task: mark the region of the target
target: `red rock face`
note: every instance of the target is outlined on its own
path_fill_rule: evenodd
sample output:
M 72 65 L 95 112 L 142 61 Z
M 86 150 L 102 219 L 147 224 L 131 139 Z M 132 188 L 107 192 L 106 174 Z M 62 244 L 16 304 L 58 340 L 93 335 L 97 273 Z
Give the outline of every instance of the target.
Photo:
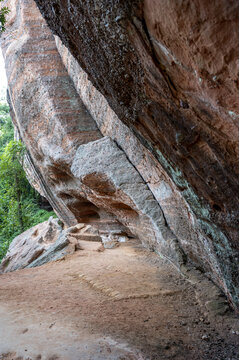
M 212 240 L 214 249 L 220 258 L 221 266 L 227 267 L 225 278 L 231 266 L 231 256 L 225 258 L 225 253 L 231 249 L 237 254 L 238 250 L 238 135 L 238 125 L 239 113 L 237 96 L 238 92 L 238 36 L 239 6 L 238 1 L 191 1 L 175 2 L 152 0 L 115 3 L 114 1 L 72 1 L 68 2 L 35 0 L 51 28 L 62 40 L 88 74 L 93 83 L 102 93 L 122 121 L 129 126 L 143 145 L 147 147 L 167 172 L 196 216 L 205 235 Z
M 238 32 L 239 6 L 237 1 L 189 1 L 173 2 L 160 0 L 130 1 L 83 1 L 35 0 L 52 31 L 59 36 L 74 58 L 57 41 L 62 60 L 59 55 L 52 35 L 30 0 L 14 1 L 8 2 L 12 9 L 9 27 L 2 40 L 7 64 L 11 98 L 20 132 L 30 151 L 41 184 L 54 207 L 66 223 L 71 224 L 82 219 L 82 214 L 103 217 L 120 222 L 126 231 L 131 231 L 149 246 L 178 262 L 172 254 L 177 252 L 176 242 L 182 247 L 189 257 L 211 275 L 224 290 L 235 305 L 239 307 L 238 288 L 238 202 L 238 127 L 239 113 L 237 96 L 238 90 Z M 128 190 L 122 187 L 119 175 L 115 176 L 107 156 L 98 158 L 104 173 L 100 177 L 93 174 L 93 165 L 78 172 L 79 155 L 87 160 L 85 153 L 92 154 L 100 142 L 103 155 L 108 148 L 120 158 L 123 153 L 117 151 L 112 143 L 102 138 L 102 134 L 115 140 L 126 155 L 136 172 L 130 166 L 131 182 L 127 177 Z M 146 182 L 160 206 L 146 206 L 147 193 Z M 118 169 L 128 168 L 129 164 L 123 156 Z M 137 203 L 138 193 L 136 189 L 143 188 L 141 203 Z M 156 229 L 152 223 L 158 218 Z M 13 33 L 17 33 L 18 38 L 14 40 Z M 144 181 L 138 180 L 139 173 Z M 156 231 L 159 237 L 151 235 Z M 155 246 L 161 241 L 162 247 Z M 88 74 L 91 84 L 83 70 Z
M 224 229 L 231 238 L 234 247 L 238 248 L 237 234 L 238 224 L 235 216 L 238 211 L 238 199 L 236 194 L 238 186 L 238 173 L 239 169 L 235 162 L 238 157 L 238 116 L 239 112 L 238 91 L 238 57 L 239 53 L 238 42 L 239 5 L 237 1 L 220 1 L 220 3 L 212 1 L 178 2 L 173 4 L 167 1 L 144 1 L 144 17 L 154 55 L 171 85 L 171 99 L 174 106 L 169 112 L 169 120 L 165 119 L 161 125 L 161 144 L 160 151 L 165 146 L 170 156 L 170 160 L 179 167 L 197 195 L 202 198 L 209 205 L 214 221 Z M 152 115 L 156 108 L 154 104 Z
M 144 145 L 150 149 L 174 180 L 189 202 L 198 217 L 204 218 L 201 209 L 207 209 L 212 219 L 230 238 L 234 247 L 238 249 L 238 194 L 238 168 L 237 164 L 238 148 L 238 125 L 239 113 L 237 96 L 238 92 L 238 20 L 239 8 L 238 1 L 214 1 L 178 2 L 173 4 L 167 1 L 139 1 L 116 4 L 112 1 L 100 1 L 95 4 L 89 1 L 65 2 L 36 0 L 38 5 L 53 31 L 57 33 L 89 75 L 94 84 L 105 96 L 122 121 L 130 127 Z M 187 186 L 196 195 L 197 203 L 187 192 Z
M 180 267 L 184 260 L 184 255 L 175 236 L 165 221 L 162 210 L 147 185 L 123 152 L 110 137 L 103 137 L 94 120 L 78 94 L 57 50 L 54 38 L 33 1 L 24 0 L 7 3 L 11 8 L 11 16 L 8 20 L 8 28 L 2 40 L 9 84 L 10 101 L 12 106 L 12 117 L 21 137 L 29 150 L 27 165 L 32 184 L 48 199 L 54 209 L 68 227 L 80 222 L 93 224 L 106 237 L 113 234 L 116 236 L 127 235 L 139 238 L 147 246 L 167 256 Z

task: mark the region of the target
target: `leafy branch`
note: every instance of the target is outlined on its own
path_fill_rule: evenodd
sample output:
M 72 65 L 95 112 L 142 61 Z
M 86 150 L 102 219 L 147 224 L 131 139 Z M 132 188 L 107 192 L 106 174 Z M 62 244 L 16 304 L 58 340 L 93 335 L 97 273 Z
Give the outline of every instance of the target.
M 5 26 L 6 20 L 6 16 L 10 11 L 8 7 L 5 6 L 0 8 L 0 33 L 1 33 L 6 30 Z M 5 0 L 0 0 L 0 2 L 4 1 Z
M 29 228 L 48 219 L 53 213 L 42 209 L 40 206 L 40 197 L 30 185 L 26 177 L 23 167 L 24 155 L 26 151 L 24 144 L 20 141 L 13 140 L 14 135 L 12 122 L 9 113 L 9 107 L 4 104 L 0 104 L 0 261 L 4 257 L 13 238 Z

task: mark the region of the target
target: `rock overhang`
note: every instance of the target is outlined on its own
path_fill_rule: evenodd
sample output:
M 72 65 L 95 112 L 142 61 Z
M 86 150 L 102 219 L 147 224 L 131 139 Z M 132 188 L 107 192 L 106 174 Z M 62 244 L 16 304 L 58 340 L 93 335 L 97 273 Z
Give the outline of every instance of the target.
M 89 184 L 97 183 L 96 177 L 87 177 L 87 191 L 81 191 L 81 182 L 75 179 L 70 166 L 81 145 L 87 147 L 90 142 L 105 142 L 103 136 L 110 136 L 120 147 L 126 155 L 125 167 L 132 167 L 142 178 L 142 188 L 150 189 L 155 197 L 145 211 L 147 216 L 154 201 L 158 200 L 162 222 L 167 234 L 181 246 L 191 259 L 204 268 L 229 295 L 234 303 L 238 303 L 238 290 L 234 280 L 238 270 L 238 206 L 237 191 L 238 187 L 237 148 L 238 130 L 237 123 L 238 103 L 235 96 L 236 26 L 238 7 L 236 2 L 216 4 L 197 1 L 194 6 L 174 4 L 170 7 L 166 2 L 136 1 L 129 5 L 124 2 L 115 6 L 114 2 L 99 1 L 97 6 L 92 2 L 70 2 L 71 7 L 66 7 L 66 3 L 36 1 L 53 32 L 59 35 L 74 57 L 56 40 L 58 51 L 51 33 L 31 1 L 21 1 L 22 13 L 26 20 L 23 25 L 24 33 L 16 42 L 7 31 L 2 42 L 8 62 L 10 92 L 16 115 L 18 126 L 50 198 L 65 222 L 69 225 L 81 220 L 79 207 L 86 207 L 85 215 L 91 214 L 91 221 L 97 223 L 102 216 L 115 221 L 118 216 L 109 204 L 104 208 L 95 194 L 97 205 L 89 201 Z M 33 17 L 41 26 L 41 34 L 37 34 L 35 27 L 29 25 Z M 36 57 L 30 56 L 29 50 L 37 44 L 39 38 Z M 32 81 L 24 85 L 20 80 L 22 75 Z M 125 208 L 120 213 L 127 212 L 128 200 L 124 199 Z M 17 50 L 14 55 L 18 65 L 12 63 L 15 46 Z M 32 9 L 31 16 L 25 12 L 27 6 Z M 227 27 L 223 26 L 223 18 L 227 18 Z M 34 59 L 41 63 L 39 67 L 35 66 Z M 132 174 L 132 193 L 136 193 L 133 188 L 134 178 Z M 83 69 L 87 70 L 92 86 Z M 123 202 L 114 200 L 118 207 Z M 104 97 L 95 89 L 94 84 Z M 12 14 L 16 13 L 13 5 Z M 106 169 L 104 161 L 101 166 Z

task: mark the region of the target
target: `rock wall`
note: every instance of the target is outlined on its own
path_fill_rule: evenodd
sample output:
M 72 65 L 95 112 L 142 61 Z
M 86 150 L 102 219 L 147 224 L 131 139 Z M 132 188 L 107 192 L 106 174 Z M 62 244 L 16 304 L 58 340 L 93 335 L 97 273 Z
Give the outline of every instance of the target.
M 183 261 L 183 253 L 179 247 L 177 238 L 166 224 L 161 208 L 146 184 L 120 148 L 109 137 L 103 137 L 94 120 L 84 105 L 73 84 L 62 62 L 56 46 L 55 40 L 33 1 L 17 1 L 9 3 L 12 18 L 8 20 L 8 29 L 2 39 L 2 45 L 6 60 L 6 66 L 9 83 L 9 90 L 12 107 L 14 114 L 13 119 L 21 137 L 28 148 L 28 168 L 32 174 L 36 188 L 41 187 L 43 195 L 47 197 L 60 218 L 68 227 L 80 222 L 93 224 L 98 227 L 102 234 L 127 234 L 131 236 L 140 238 L 146 245 L 162 253 L 179 266 Z
M 12 9 L 6 31 L 1 40 L 7 67 L 10 92 L 16 126 L 27 146 L 36 181 L 62 220 L 69 226 L 79 222 L 88 222 L 99 228 L 104 234 L 111 232 L 139 237 L 144 244 L 165 256 L 179 267 L 185 260 L 185 254 L 212 277 L 224 290 L 235 306 L 239 306 L 238 284 L 237 279 L 239 271 L 238 260 L 238 123 L 239 113 L 237 96 L 238 86 L 238 49 L 237 45 L 239 5 L 237 1 L 199 1 L 169 2 L 164 0 L 120 2 L 99 0 L 91 1 L 36 1 L 49 26 L 60 38 L 54 38 L 33 2 L 28 0 L 8 0 L 7 5 Z

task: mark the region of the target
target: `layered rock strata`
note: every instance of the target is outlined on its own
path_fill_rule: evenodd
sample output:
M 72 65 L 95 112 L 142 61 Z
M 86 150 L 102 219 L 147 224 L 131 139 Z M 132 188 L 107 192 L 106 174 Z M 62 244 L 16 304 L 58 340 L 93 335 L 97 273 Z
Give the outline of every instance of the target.
M 211 234 L 206 234 L 204 225 L 202 227 L 202 219 L 197 217 L 196 214 L 185 199 L 184 194 L 176 185 L 169 176 L 162 165 L 143 145 L 131 130 L 121 122 L 119 118 L 108 104 L 106 99 L 93 85 L 89 79 L 87 73 L 82 69 L 77 61 L 69 51 L 62 43 L 58 36 L 55 36 L 57 48 L 81 98 L 104 135 L 109 136 L 117 142 L 148 185 L 160 205 L 169 226 L 173 231 L 187 255 L 216 281 L 227 293 L 230 296 L 228 287 L 234 287 L 232 291 L 237 295 L 238 292 L 236 282 L 232 279 L 238 272 L 238 251 L 230 245 L 225 235 L 213 224 L 208 223 L 211 227 Z M 207 209 L 204 209 L 204 214 L 208 214 Z
M 73 55 L 56 39 L 58 51 L 52 34 L 31 0 L 9 0 L 7 3 L 11 10 L 7 31 L 0 40 L 5 56 L 15 123 L 29 151 L 29 158 L 35 173 L 36 182 L 64 223 L 70 226 L 83 221 L 98 227 L 104 233 L 125 234 L 138 237 L 150 248 L 161 253 L 178 266 L 184 261 L 183 251 L 222 287 L 235 306 L 239 306 L 238 283 L 238 169 L 237 163 L 238 145 L 238 105 L 236 91 L 238 84 L 236 78 L 238 2 L 224 0 L 220 3 L 200 1 L 169 4 L 164 1 L 137 1 L 116 3 L 112 1 L 36 1 L 52 30 L 58 35 Z M 82 68 L 88 73 L 91 82 Z
M 183 253 L 180 248 L 176 237 L 167 225 L 160 207 L 147 185 L 121 149 L 109 138 L 103 137 L 94 120 L 83 103 L 75 88 L 73 83 L 64 66 L 58 53 L 54 38 L 33 1 L 24 0 L 10 3 L 11 9 L 11 17 L 8 23 L 8 29 L 2 40 L 2 45 L 6 61 L 6 66 L 9 83 L 9 93 L 14 114 L 13 118 L 20 135 L 29 150 L 28 159 L 35 183 L 43 189 L 43 195 L 47 197 L 60 218 L 68 227 L 81 222 L 92 224 L 107 236 L 111 233 L 127 235 L 140 238 L 145 245 L 162 253 L 179 266 L 183 261 Z

